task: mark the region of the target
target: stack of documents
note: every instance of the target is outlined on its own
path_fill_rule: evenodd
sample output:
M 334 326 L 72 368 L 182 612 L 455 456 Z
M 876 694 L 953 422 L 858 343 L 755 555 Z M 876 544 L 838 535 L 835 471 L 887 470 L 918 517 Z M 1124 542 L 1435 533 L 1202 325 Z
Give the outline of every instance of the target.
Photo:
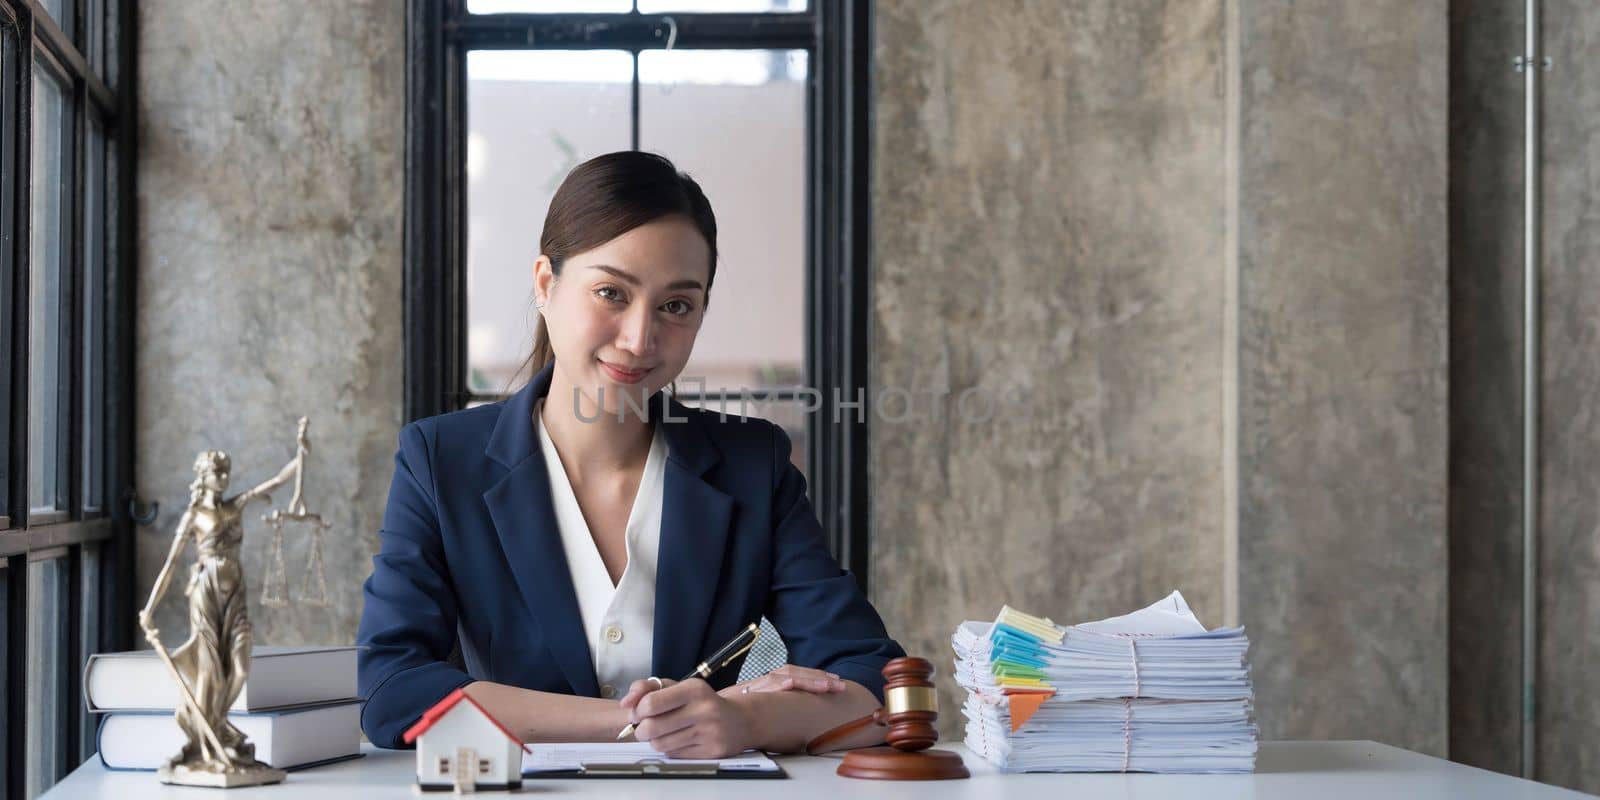
M 1251 721 L 1252 691 L 1247 660 L 1248 640 L 1242 628 L 1204 629 L 1177 591 L 1163 600 L 1136 613 L 1066 628 L 1004 606 L 995 622 L 965 621 L 953 634 L 957 682 L 969 692 L 964 707 L 967 747 L 1008 772 L 1114 771 L 1212 773 L 1253 771 L 1258 730 Z

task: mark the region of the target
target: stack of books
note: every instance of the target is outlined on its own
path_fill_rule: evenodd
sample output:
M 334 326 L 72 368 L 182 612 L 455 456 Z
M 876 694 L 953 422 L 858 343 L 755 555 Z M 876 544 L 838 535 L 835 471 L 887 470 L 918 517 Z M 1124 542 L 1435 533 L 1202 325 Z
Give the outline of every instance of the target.
M 254 745 L 257 760 L 285 770 L 295 770 L 360 756 L 360 703 L 357 698 L 356 647 L 278 647 L 253 647 L 248 678 L 227 717 Z M 101 714 L 96 745 L 102 763 L 109 769 L 154 771 L 180 752 L 187 740 L 173 715 L 181 701 L 179 689 L 166 665 L 150 650 L 92 655 L 86 663 L 83 684 L 88 710 Z
M 1104 772 L 1229 773 L 1253 771 L 1258 732 L 1251 719 L 1252 689 L 1247 658 L 1248 640 L 1242 628 L 1205 629 L 1177 591 L 1163 600 L 1134 614 L 1067 627 L 1004 606 L 995 622 L 965 621 L 953 634 L 957 682 L 967 691 L 965 744 L 974 752 L 1009 772 Z

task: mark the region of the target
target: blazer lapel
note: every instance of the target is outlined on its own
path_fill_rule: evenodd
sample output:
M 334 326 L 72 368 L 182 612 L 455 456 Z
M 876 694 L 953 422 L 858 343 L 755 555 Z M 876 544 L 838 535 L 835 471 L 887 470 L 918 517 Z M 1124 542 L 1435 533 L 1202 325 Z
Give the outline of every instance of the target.
M 510 568 L 528 610 L 544 634 L 545 642 L 576 694 L 598 697 L 599 689 L 553 507 L 546 463 L 535 441 L 531 415 L 534 402 L 548 393 L 553 364 L 542 369 L 529 384 L 505 403 L 485 454 L 509 468 L 509 472 L 483 495 Z
M 662 425 L 669 450 L 664 479 L 662 518 L 659 542 L 653 650 L 654 674 L 676 678 L 690 673 L 708 653 L 706 637 L 717 592 L 734 500 L 701 477 L 721 457 L 705 432 L 696 422 L 688 421 L 688 410 L 662 393 L 651 399 L 651 414 L 657 425 Z M 663 419 L 664 410 L 671 410 L 671 419 Z

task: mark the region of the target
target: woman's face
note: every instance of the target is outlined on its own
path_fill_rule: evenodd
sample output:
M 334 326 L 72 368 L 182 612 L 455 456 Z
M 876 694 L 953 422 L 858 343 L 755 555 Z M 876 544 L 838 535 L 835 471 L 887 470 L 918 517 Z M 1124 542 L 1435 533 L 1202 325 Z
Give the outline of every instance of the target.
M 554 277 L 549 260 L 542 255 L 536 264 L 535 297 L 540 304 L 559 377 L 605 412 L 644 407 L 644 401 L 678 376 L 688 359 L 703 318 L 709 274 L 709 245 L 691 221 L 679 215 L 645 224 L 595 248 L 568 258 L 558 279 Z M 622 405 L 620 394 L 631 395 L 632 406 Z

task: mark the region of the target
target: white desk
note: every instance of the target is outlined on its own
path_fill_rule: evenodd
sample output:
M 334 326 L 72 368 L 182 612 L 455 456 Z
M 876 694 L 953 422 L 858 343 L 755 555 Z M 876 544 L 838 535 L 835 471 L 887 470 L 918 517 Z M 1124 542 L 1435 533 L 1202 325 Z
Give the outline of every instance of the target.
M 973 776 L 970 780 L 934 782 L 890 782 L 843 779 L 835 775 L 836 759 L 789 756 L 777 758 L 791 777 L 787 780 L 573 780 L 525 779 L 520 793 L 546 797 L 610 796 L 680 798 L 734 797 L 745 799 L 757 792 L 764 800 L 872 798 L 936 800 L 943 798 L 1120 798 L 1294 798 L 1298 800 L 1404 798 L 1410 800 L 1446 799 L 1579 798 L 1587 795 L 1469 767 L 1373 742 L 1263 742 L 1255 774 L 1245 775 L 1049 774 L 1003 775 L 959 746 L 943 746 L 961 752 Z M 286 784 L 231 790 L 213 790 L 161 785 L 152 772 L 108 772 L 92 757 L 44 796 L 50 800 L 74 798 L 115 798 L 125 800 L 152 798 L 206 798 L 340 800 L 374 797 L 451 797 L 444 793 L 422 793 L 415 790 L 414 751 L 375 750 L 368 746 L 365 758 L 290 774 Z M 480 793 L 487 800 L 504 794 Z

